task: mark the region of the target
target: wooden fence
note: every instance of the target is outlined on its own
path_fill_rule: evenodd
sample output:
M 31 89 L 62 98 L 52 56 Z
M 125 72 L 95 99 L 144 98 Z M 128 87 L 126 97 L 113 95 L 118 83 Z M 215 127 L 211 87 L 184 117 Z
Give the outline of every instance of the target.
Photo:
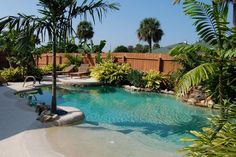
M 143 71 L 156 70 L 165 73 L 171 73 L 176 71 L 181 67 L 174 60 L 171 56 L 167 54 L 149 53 L 111 53 L 111 57 L 116 61 L 122 63 L 127 63 L 134 69 L 140 70 Z M 47 65 L 52 64 L 52 54 L 50 53 L 46 53 L 41 56 L 41 57 L 36 59 L 36 64 L 40 67 Z M 96 56 L 97 55 L 94 54 L 90 55 L 84 55 L 83 58 L 83 62 L 86 63 L 90 64 L 90 66 L 94 66 L 96 63 Z M 66 59 L 63 53 L 58 53 L 57 56 L 57 64 L 64 64 L 66 60 Z M 103 53 L 101 58 L 106 58 L 107 53 Z M 75 55 L 81 55 L 79 54 L 72 54 Z

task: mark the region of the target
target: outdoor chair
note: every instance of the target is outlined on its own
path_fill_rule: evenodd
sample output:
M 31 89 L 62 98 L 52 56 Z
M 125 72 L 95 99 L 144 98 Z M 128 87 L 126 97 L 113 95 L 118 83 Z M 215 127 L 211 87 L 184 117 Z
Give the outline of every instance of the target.
M 71 77 L 72 79 L 73 76 L 77 76 L 82 77 L 80 76 L 89 74 L 89 64 L 81 64 L 78 70 L 78 72 L 71 73 L 69 74 Z
M 63 69 L 63 71 L 57 71 L 56 73 L 57 75 L 64 74 L 70 74 L 72 71 L 73 73 L 73 71 L 75 67 L 75 65 L 71 65 Z
M 3 85 L 4 84 L 8 85 L 8 83 L 0 74 L 0 85 Z

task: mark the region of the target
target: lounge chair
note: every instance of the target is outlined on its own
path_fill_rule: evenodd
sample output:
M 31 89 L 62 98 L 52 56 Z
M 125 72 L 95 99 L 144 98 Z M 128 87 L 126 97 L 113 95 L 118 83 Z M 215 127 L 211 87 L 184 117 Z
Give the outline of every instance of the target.
M 3 85 L 4 84 L 8 85 L 8 83 L 0 74 L 0 85 Z
M 72 72 L 73 72 L 73 71 L 75 67 L 75 65 L 71 65 L 63 69 L 63 71 L 59 71 L 55 72 L 58 74 L 56 75 L 63 74 L 68 74 Z
M 83 75 L 89 74 L 89 64 L 81 64 L 78 70 L 78 72 L 71 73 L 69 74 L 71 77 L 72 79 L 73 76 L 77 76 L 81 77 Z

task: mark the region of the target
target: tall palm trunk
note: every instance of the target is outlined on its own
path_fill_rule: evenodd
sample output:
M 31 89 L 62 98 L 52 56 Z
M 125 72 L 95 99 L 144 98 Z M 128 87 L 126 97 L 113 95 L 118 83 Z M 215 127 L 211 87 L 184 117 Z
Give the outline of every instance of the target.
M 53 63 L 52 78 L 52 96 L 51 107 L 51 111 L 52 113 L 56 113 L 57 107 L 56 92 L 56 76 L 57 78 L 56 69 L 56 45 L 57 41 L 56 34 L 56 30 L 54 26 L 53 37 L 53 48 L 52 46 L 53 54 Z
M 152 53 L 152 40 L 149 40 L 148 44 L 149 42 L 149 52 Z

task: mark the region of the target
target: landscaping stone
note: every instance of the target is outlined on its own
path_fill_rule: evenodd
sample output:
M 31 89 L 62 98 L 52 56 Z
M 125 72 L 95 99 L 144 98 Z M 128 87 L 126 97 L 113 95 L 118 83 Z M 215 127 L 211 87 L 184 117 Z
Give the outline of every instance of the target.
M 133 91 L 141 91 L 141 88 L 135 87 L 136 86 L 132 86 L 129 88 Z
M 37 119 L 38 120 L 43 123 L 47 123 L 47 124 L 55 126 L 59 126 L 68 125 L 81 122 L 85 117 L 83 112 L 80 111 L 80 110 L 73 107 L 58 107 L 58 114 L 52 114 L 48 106 L 44 104 L 38 104 L 36 107 L 36 112 L 39 112 L 39 115 Z M 60 113 L 64 113 L 65 114 L 60 114 Z
M 126 85 L 121 86 L 125 89 L 132 91 L 143 91 L 143 89 L 138 87 L 127 85 Z
M 59 115 L 59 118 L 49 123 L 54 126 L 60 126 L 71 125 L 77 123 L 81 123 L 85 118 L 85 117 L 84 113 L 79 110 L 79 109 L 73 107 L 65 106 L 67 107 L 63 106 L 62 106 L 58 107 L 58 108 L 67 112 L 67 114 L 63 115 Z
M 206 101 L 208 102 L 206 103 L 208 107 L 212 108 L 214 105 L 215 104 L 213 100 L 208 100 L 210 101 Z
M 215 104 L 211 97 L 207 97 L 207 95 L 204 88 L 202 87 L 204 86 L 199 86 L 195 87 L 192 87 L 187 94 L 185 94 L 182 98 L 182 100 L 190 104 L 203 107 L 211 107 L 211 109 L 214 105 Z
M 165 90 L 161 90 L 161 93 L 167 94 L 174 95 L 174 91 L 168 91 L 166 88 Z
M 38 120 L 42 122 L 43 123 L 51 122 L 56 120 L 60 117 L 56 114 L 51 113 L 51 111 L 50 110 L 46 110 L 44 111 L 43 111 L 37 119 Z
M 192 98 L 190 98 L 186 101 L 191 104 L 195 104 L 197 102 L 196 99 Z
M 122 87 L 127 90 L 132 91 L 140 91 L 149 92 L 153 92 L 153 90 L 149 88 L 141 88 L 133 86 L 127 85 L 123 85 Z M 174 95 L 174 91 L 169 91 L 166 89 L 167 90 L 162 90 L 159 92 L 166 94 Z
M 142 88 L 143 91 L 148 92 L 152 92 L 153 90 L 149 88 Z
M 195 105 L 198 106 L 203 107 L 207 107 L 206 102 L 205 104 L 205 100 L 201 100 L 200 102 L 196 102 Z
M 35 112 L 37 112 L 39 116 L 40 116 L 42 112 L 47 111 L 51 108 L 50 107 L 44 103 L 40 103 L 36 105 L 36 108 Z

